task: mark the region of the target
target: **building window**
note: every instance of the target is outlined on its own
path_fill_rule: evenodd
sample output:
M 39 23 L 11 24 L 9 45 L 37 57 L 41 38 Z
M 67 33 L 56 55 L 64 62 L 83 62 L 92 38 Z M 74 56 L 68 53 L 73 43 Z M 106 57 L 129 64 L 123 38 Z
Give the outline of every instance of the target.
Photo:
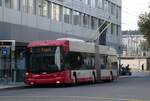
M 120 18 L 121 16 L 121 7 L 118 6 L 117 9 L 117 13 L 116 16 L 117 14 L 116 18 Z
M 20 0 L 5 0 L 5 7 L 10 8 L 17 10 L 20 10 Z M 1 2 L 2 2 L 2 1 L 1 0 Z
M 114 26 L 113 28 L 114 24 L 112 22 L 111 24 L 111 34 L 115 33 L 114 32 Z
M 91 0 L 85 0 L 85 4 L 87 5 L 91 5 Z
M 89 27 L 89 22 L 90 18 L 89 15 L 85 14 L 83 16 L 83 26 L 85 27 Z
M 36 12 L 36 0 L 28 0 L 28 13 L 33 14 L 37 13 Z
M 119 26 L 117 24 L 116 26 L 116 34 L 118 37 L 119 30 Z
M 115 16 L 116 16 L 116 9 L 114 8 L 116 8 L 115 5 L 116 4 L 111 3 L 111 14 Z
M 28 13 L 28 0 L 22 0 L 23 12 Z
M 111 13 L 111 2 L 108 2 L 108 11 L 110 15 Z
M 108 13 L 108 1 L 106 0 L 104 2 L 104 11 Z
M 103 7 L 103 0 L 98 0 L 97 3 L 97 7 L 102 9 Z
M 121 29 L 120 25 L 117 25 L 117 30 L 116 28 L 117 33 L 116 31 L 117 37 L 119 34 Z
M 81 25 L 81 13 L 77 12 L 78 11 L 73 11 L 73 19 L 74 25 Z
M 39 0 L 38 3 L 38 15 L 47 17 L 48 15 L 48 1 L 46 0 Z
M 72 14 L 71 9 L 64 7 L 63 11 L 64 17 L 64 22 L 70 24 L 72 23 Z
M 61 6 L 56 4 L 52 3 L 51 8 L 51 14 L 52 12 L 51 16 L 52 20 L 59 21 L 61 21 Z
M 23 12 L 33 14 L 37 13 L 36 12 L 36 0 L 22 0 L 23 10 Z
M 43 16 L 48 16 L 48 1 L 47 0 L 43 0 Z
M 117 14 L 117 7 L 118 6 L 114 5 L 114 15 L 116 18 Z
M 2 6 L 2 0 L 0 0 L 0 6 Z
M 95 0 L 91 0 L 92 4 L 91 2 L 93 8 L 97 7 L 96 6 L 96 1 Z
M 12 8 L 12 0 L 5 0 L 5 7 L 10 8 Z
M 93 17 L 91 17 L 91 28 L 93 29 L 97 29 L 97 18 Z

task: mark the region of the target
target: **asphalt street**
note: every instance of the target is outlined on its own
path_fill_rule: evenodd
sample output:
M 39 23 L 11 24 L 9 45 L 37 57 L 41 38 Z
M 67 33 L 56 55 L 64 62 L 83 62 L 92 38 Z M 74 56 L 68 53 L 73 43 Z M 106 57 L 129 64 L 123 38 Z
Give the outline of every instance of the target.
M 60 86 L 62 87 L 55 86 L 37 87 L 33 88 L 25 87 L 17 89 L 5 90 L 0 91 L 0 101 L 150 101 L 150 77 L 134 77 L 136 78 L 131 77 L 127 78 L 122 78 L 116 81 L 109 83 L 103 83 L 91 84 L 87 84 L 75 86 L 66 86 L 68 87 Z

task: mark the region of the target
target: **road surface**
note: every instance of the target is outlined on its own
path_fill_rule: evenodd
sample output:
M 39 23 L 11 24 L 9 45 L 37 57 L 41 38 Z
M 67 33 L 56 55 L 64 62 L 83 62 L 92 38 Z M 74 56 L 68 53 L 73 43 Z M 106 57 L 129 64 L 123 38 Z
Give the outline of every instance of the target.
M 128 78 L 122 78 L 116 81 L 110 83 L 106 83 L 88 84 L 75 86 L 63 87 L 55 87 L 57 86 L 51 87 L 42 87 L 30 88 L 26 88 L 26 87 L 18 89 L 4 90 L 0 91 L 0 101 L 150 101 L 150 77 L 134 77 L 136 78 L 130 77 L 126 77 Z

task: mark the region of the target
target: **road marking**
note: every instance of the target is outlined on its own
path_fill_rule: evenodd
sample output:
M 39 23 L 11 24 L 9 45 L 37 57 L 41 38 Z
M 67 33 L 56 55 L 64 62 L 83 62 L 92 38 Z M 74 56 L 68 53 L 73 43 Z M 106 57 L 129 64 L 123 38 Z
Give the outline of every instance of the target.
M 118 98 L 104 97 L 94 97 L 90 96 L 92 97 L 88 96 L 32 96 L 28 95 L 30 96 L 0 96 L 0 98 L 66 98 L 79 99 L 91 99 L 95 100 L 93 99 L 98 100 L 114 100 L 117 101 L 115 100 L 119 101 L 117 100 L 122 101 L 150 101 L 150 100 L 136 99 L 128 99 Z

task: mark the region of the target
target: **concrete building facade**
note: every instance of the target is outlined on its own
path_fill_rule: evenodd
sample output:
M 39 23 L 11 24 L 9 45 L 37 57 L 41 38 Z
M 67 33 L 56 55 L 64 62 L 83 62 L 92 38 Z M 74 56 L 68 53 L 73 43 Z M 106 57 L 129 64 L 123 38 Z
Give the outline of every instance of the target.
M 146 38 L 145 40 L 144 35 L 122 35 L 122 40 L 123 50 L 123 54 L 121 55 L 126 56 L 150 56 L 149 50 L 148 47 L 144 47 L 146 48 L 148 49 L 142 49 L 142 46 L 140 46 L 144 43 L 142 42 L 146 42 Z
M 110 22 L 111 24 L 104 33 L 100 36 L 99 41 L 100 44 L 111 46 L 117 49 L 117 51 L 121 43 L 121 0 L 0 0 L 0 40 L 4 40 L 6 41 L 1 41 L 0 45 L 4 48 L 0 48 L 3 53 L 8 53 L 6 48 L 5 50 L 5 46 L 10 46 L 10 52 L 8 60 L 13 61 L 12 59 L 15 58 L 14 63 L 10 62 L 10 64 L 3 64 L 2 62 L 6 62 L 4 54 L 1 55 L 0 66 L 2 73 L 3 69 L 10 68 L 12 71 L 6 70 L 5 72 L 10 74 L 10 76 L 14 75 L 14 70 L 12 68 L 22 69 L 24 65 L 20 65 L 20 61 L 24 63 L 22 59 L 22 55 L 21 55 L 24 50 L 27 43 L 32 41 L 39 40 L 48 40 L 66 37 L 78 38 L 87 41 L 91 40 L 96 37 L 98 33 L 94 34 L 99 26 L 103 25 L 104 22 Z M 13 46 L 11 42 L 7 42 L 6 40 L 15 40 L 15 50 L 12 49 Z M 4 76 L 8 77 L 8 75 L 3 75 L 6 74 L 1 73 L 1 78 Z M 100 29 L 99 32 L 100 33 L 102 29 Z M 14 57 L 11 57 L 13 53 Z M 15 75 L 20 75 L 19 73 Z M 14 77 L 13 81 L 16 78 Z

